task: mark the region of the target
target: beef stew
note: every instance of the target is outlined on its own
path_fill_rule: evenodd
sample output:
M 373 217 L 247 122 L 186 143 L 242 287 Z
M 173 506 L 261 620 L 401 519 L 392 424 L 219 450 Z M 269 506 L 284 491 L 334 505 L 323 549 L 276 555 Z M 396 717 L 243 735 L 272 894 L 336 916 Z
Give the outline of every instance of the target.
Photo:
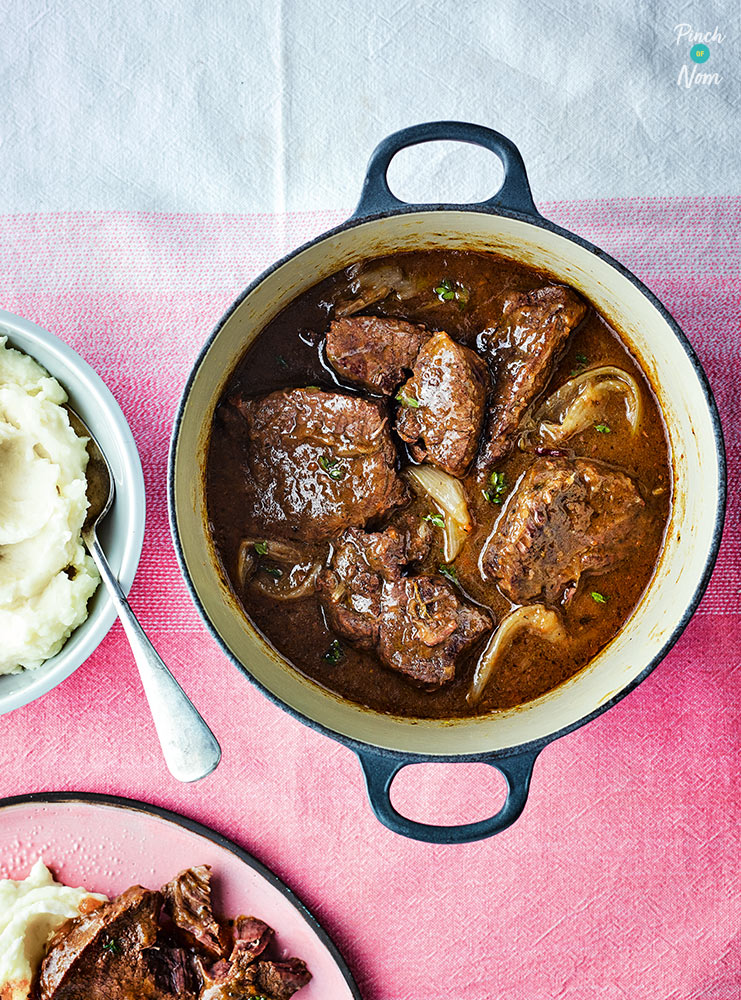
M 662 417 L 650 385 L 616 332 L 577 294 L 531 268 L 473 251 L 419 251 L 367 262 L 332 276 L 296 299 L 263 330 L 231 374 L 216 412 L 209 447 L 206 488 L 210 528 L 223 569 L 248 618 L 290 664 L 323 687 L 377 711 L 420 718 L 453 718 L 514 707 L 553 689 L 585 666 L 619 630 L 649 582 L 660 551 L 671 500 L 669 453 Z

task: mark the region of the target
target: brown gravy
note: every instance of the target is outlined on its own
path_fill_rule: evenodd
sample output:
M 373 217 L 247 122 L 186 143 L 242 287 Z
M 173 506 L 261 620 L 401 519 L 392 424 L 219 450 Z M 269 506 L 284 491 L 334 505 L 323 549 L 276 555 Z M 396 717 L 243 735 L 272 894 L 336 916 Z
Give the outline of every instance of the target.
M 240 480 L 244 463 L 243 442 L 224 432 L 217 413 L 211 437 L 207 469 L 207 499 L 210 527 L 224 570 L 250 621 L 287 661 L 311 680 L 343 697 L 381 712 L 421 718 L 454 718 L 506 709 L 536 698 L 576 674 L 614 637 L 639 601 L 657 562 L 670 509 L 672 487 L 667 436 L 657 400 L 642 370 L 605 319 L 591 305 L 549 381 L 546 395 L 584 367 L 612 364 L 630 373 L 640 386 L 643 414 L 639 431 L 632 437 L 618 401 L 606 402 L 603 421 L 609 433 L 589 428 L 568 441 L 569 452 L 608 463 L 635 478 L 649 514 L 647 541 L 629 564 L 623 563 L 608 572 L 583 578 L 573 602 L 561 613 L 569 638 L 565 645 L 552 645 L 527 632 L 516 639 L 474 713 L 465 700 L 480 646 L 459 664 L 454 682 L 430 693 L 381 665 L 376 656 L 342 643 L 342 655 L 336 663 L 325 655 L 334 638 L 316 598 L 276 602 L 248 587 L 241 594 L 234 582 L 243 523 L 240 513 Z M 397 317 L 446 331 L 455 339 L 474 348 L 481 330 L 496 323 L 497 304 L 507 292 L 525 291 L 552 283 L 547 275 L 489 254 L 464 251 L 423 251 L 391 256 L 424 292 L 387 308 L 373 306 L 366 312 Z M 335 300 L 349 285 L 344 271 L 317 284 L 286 307 L 258 336 L 232 373 L 224 395 L 263 396 L 280 388 L 313 385 L 329 389 L 345 386 L 323 357 L 322 343 Z M 463 482 L 476 526 L 455 563 L 460 587 L 469 598 L 491 610 L 497 623 L 513 606 L 492 582 L 484 583 L 477 565 L 482 546 L 492 532 L 504 506 L 486 502 L 473 472 Z M 533 457 L 517 449 L 496 468 L 505 474 L 507 501 Z M 443 280 L 466 289 L 467 302 L 441 300 L 435 292 Z M 435 572 L 443 561 L 440 534 L 421 572 Z M 422 516 L 431 510 L 429 501 L 414 499 L 412 508 Z

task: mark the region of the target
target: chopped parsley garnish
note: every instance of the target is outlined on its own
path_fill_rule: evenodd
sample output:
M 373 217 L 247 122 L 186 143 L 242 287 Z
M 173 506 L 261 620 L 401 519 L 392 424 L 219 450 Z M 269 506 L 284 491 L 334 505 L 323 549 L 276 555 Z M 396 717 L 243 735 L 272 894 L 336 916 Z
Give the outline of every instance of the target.
M 112 954 L 120 954 L 122 949 L 118 942 L 114 939 L 110 938 L 102 945 L 103 950 L 111 953 Z
M 260 555 L 266 555 L 268 552 L 268 545 L 266 541 L 260 541 L 254 543 L 254 550 Z
M 602 434 L 607 434 L 611 433 L 611 429 L 608 424 L 603 423 L 599 423 L 594 425 L 595 430 Z
M 488 502 L 494 504 L 501 504 L 508 487 L 504 473 L 500 472 L 492 472 L 489 478 L 491 489 L 483 490 L 483 495 Z
M 443 279 L 438 286 L 434 288 L 435 293 L 441 301 L 449 301 L 454 300 L 456 296 L 455 289 L 452 284 L 448 279 Z
M 420 404 L 417 399 L 401 390 L 396 397 L 396 400 L 406 407 L 419 408 Z
M 469 297 L 469 290 L 459 282 L 452 282 L 446 278 L 440 281 L 439 285 L 434 288 L 434 292 L 441 302 L 457 301 L 460 309 L 463 309 L 467 305 Z
M 344 470 L 339 465 L 339 460 L 322 455 L 319 459 L 319 464 L 323 471 L 333 480 L 338 480 L 342 478 L 344 474 Z
M 262 570 L 277 580 L 283 576 L 283 570 L 276 567 L 261 566 Z
M 344 650 L 339 640 L 334 639 L 327 650 L 324 654 L 324 659 L 331 664 L 337 664 L 344 654 Z
M 440 564 L 438 568 L 440 573 L 445 577 L 451 581 L 457 583 L 458 579 L 457 571 L 453 565 L 447 564 Z
M 441 528 L 445 528 L 445 522 L 444 517 L 438 514 L 430 513 L 423 517 L 423 520 L 431 523 L 435 526 Z
M 599 604 L 606 604 L 609 598 L 597 591 L 591 592 L 591 596 L 594 601 Z
M 279 354 L 277 357 L 277 361 L 278 365 L 282 368 L 288 368 L 288 363 L 283 356 Z
M 588 357 L 582 353 L 577 353 L 575 356 L 575 366 L 572 370 L 570 375 L 577 375 L 585 369 L 589 362 Z

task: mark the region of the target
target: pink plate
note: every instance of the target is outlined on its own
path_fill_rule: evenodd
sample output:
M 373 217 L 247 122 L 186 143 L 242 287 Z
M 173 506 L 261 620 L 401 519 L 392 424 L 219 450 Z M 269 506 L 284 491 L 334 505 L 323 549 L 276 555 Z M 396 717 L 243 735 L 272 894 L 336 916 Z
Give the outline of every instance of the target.
M 203 863 L 212 865 L 218 912 L 231 917 L 243 913 L 260 917 L 275 929 L 278 947 L 284 956 L 293 955 L 305 960 L 314 978 L 297 996 L 304 1000 L 360 1000 L 360 995 L 350 973 L 330 938 L 296 896 L 271 872 L 249 854 L 215 832 L 181 816 L 147 804 L 111 796 L 61 792 L 0 799 L 0 878 L 23 878 L 40 856 L 60 881 L 73 886 L 80 885 L 113 896 L 136 882 L 155 889 L 186 867 Z

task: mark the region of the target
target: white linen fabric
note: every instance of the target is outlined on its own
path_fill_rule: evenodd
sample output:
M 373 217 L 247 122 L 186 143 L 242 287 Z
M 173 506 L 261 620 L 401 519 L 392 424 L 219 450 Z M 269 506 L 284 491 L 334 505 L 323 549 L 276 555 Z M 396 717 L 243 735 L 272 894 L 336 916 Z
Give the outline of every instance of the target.
M 285 212 L 353 206 L 371 148 L 390 132 L 415 122 L 449 118 L 475 121 L 500 130 L 520 145 L 537 201 L 616 195 L 736 194 L 739 189 L 738 151 L 741 135 L 739 60 L 741 6 L 718 0 L 636 0 L 597 4 L 590 0 L 296 0 L 177 0 L 173 3 L 145 0 L 11 0 L 0 7 L 2 38 L 0 132 L 3 156 L 0 212 L 98 209 Z M 410 199 L 467 201 L 488 196 L 497 187 L 498 165 L 484 152 L 443 143 L 404 153 L 392 165 L 392 185 Z M 689 49 L 696 35 L 704 36 L 709 54 L 701 64 L 692 62 Z

